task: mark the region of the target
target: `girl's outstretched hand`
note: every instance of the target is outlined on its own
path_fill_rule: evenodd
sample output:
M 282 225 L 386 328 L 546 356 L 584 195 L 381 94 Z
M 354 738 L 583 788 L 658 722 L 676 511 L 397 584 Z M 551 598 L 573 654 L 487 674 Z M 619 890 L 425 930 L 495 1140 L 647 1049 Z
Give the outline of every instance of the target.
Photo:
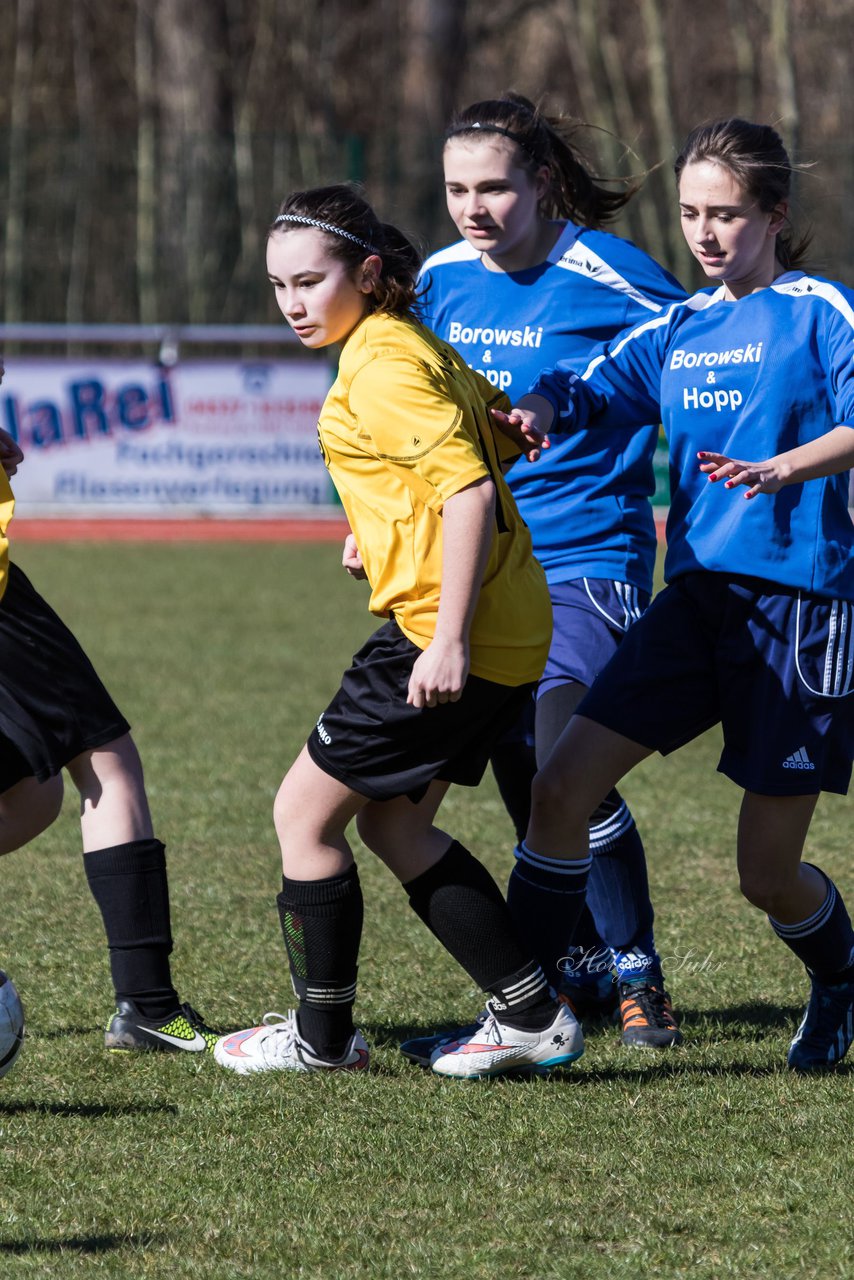
M 772 494 L 778 492 L 786 482 L 786 475 L 780 468 L 778 460 L 774 458 L 759 462 L 750 462 L 733 459 L 717 452 L 699 451 L 697 455 L 699 460 L 699 469 L 708 476 L 710 483 L 725 479 L 725 489 L 731 489 L 739 485 L 749 486 L 744 498 L 749 500 L 761 493 Z
M 529 462 L 535 462 L 540 456 L 541 450 L 551 447 L 549 438 L 539 426 L 537 413 L 529 409 L 513 408 L 509 414 L 494 408 L 490 412 L 497 427 L 516 444 Z

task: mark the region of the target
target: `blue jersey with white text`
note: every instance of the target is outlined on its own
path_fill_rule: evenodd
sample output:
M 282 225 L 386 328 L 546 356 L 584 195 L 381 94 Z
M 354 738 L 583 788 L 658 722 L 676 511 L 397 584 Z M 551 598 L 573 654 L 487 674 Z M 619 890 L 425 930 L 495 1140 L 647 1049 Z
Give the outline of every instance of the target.
M 700 292 L 651 321 L 631 329 L 602 349 L 586 366 L 582 360 L 546 371 L 530 389 L 549 398 L 559 415 L 554 429 L 575 432 L 578 422 L 608 425 L 632 418 L 640 425 L 659 413 L 669 442 L 672 492 L 668 523 L 665 574 L 668 581 L 696 569 L 749 575 L 826 597 L 854 600 L 854 527 L 848 509 L 848 473 L 785 486 L 777 493 L 744 501 L 744 488 L 729 490 L 699 472 L 697 454 L 700 449 L 755 463 L 819 438 L 838 425 L 854 426 L 854 290 L 795 270 L 781 276 L 770 286 L 733 302 L 725 299 L 723 288 Z
M 608 340 L 625 327 L 661 313 L 667 305 L 686 296 L 676 281 L 637 247 L 609 233 L 588 230 L 567 221 L 545 263 L 512 274 L 487 270 L 478 251 L 463 240 L 429 257 L 422 271 L 424 322 L 458 350 L 467 362 L 512 399 L 518 399 L 541 370 L 561 359 L 587 361 L 592 347 Z M 658 418 L 643 430 L 577 431 L 554 441 L 534 465 L 521 458 L 506 478 L 530 531 L 535 552 L 552 584 L 586 576 L 621 580 L 650 592 L 656 544 L 650 500 L 654 487 L 652 460 L 658 432 Z

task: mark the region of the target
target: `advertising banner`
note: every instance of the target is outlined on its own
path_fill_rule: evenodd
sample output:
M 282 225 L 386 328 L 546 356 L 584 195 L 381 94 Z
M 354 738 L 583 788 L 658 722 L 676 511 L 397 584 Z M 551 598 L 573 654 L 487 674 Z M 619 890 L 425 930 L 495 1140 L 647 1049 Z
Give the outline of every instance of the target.
M 245 363 L 226 359 L 183 361 L 170 369 L 140 361 L 9 358 L 0 392 L 0 424 L 18 440 L 26 457 L 13 482 L 19 516 L 71 515 L 278 516 L 341 511 L 317 445 L 317 419 L 332 376 L 327 363 L 291 359 Z

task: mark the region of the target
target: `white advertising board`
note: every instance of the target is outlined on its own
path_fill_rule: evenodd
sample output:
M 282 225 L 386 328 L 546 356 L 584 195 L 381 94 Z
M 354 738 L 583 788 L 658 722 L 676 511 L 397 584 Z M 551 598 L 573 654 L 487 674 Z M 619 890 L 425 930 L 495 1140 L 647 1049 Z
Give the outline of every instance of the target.
M 169 370 L 141 361 L 10 358 L 0 390 L 0 425 L 17 438 L 26 457 L 13 482 L 19 515 L 154 515 L 279 516 L 340 511 L 317 445 L 317 419 L 332 377 L 326 363 L 290 360 L 244 363 L 227 359 L 183 361 Z

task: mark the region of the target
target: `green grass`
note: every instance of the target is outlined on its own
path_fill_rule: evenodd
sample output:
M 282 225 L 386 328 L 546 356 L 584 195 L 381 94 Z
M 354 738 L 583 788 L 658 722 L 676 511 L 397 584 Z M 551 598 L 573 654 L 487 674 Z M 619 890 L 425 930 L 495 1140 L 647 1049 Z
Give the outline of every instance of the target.
M 785 1050 L 806 995 L 803 973 L 737 893 L 733 866 L 737 790 L 714 771 L 720 741 L 714 732 L 670 759 L 648 761 L 624 785 L 648 845 L 658 936 L 687 1035 L 685 1047 L 662 1058 L 625 1050 L 612 1029 L 591 1033 L 585 1058 L 552 1081 L 445 1082 L 404 1063 L 396 1049 L 402 1035 L 472 1016 L 479 996 L 413 916 L 388 872 L 359 850 L 367 906 L 358 1019 L 374 1048 L 373 1071 L 359 1076 L 238 1078 L 185 1056 L 105 1056 L 100 1035 L 112 1000 L 100 923 L 83 878 L 73 796 L 52 831 L 3 863 L 3 963 L 15 978 L 27 1007 L 29 1037 L 19 1064 L 0 1085 L 0 1276 L 291 1277 L 435 1277 L 439 1280 L 776 1277 L 848 1277 L 851 1265 L 851 1068 L 817 1080 L 793 1077 L 783 1069 Z M 171 873 L 176 976 L 183 994 L 220 1026 L 240 1026 L 291 1002 L 274 902 L 279 872 L 270 811 L 276 787 L 355 647 L 370 630 L 365 589 L 343 576 L 334 547 L 130 546 L 25 547 L 15 556 L 80 637 L 134 727 Z M 511 862 L 508 824 L 489 778 L 478 791 L 451 794 L 442 821 L 486 860 L 503 884 Z M 852 898 L 849 802 L 826 796 L 814 823 L 810 849 Z

